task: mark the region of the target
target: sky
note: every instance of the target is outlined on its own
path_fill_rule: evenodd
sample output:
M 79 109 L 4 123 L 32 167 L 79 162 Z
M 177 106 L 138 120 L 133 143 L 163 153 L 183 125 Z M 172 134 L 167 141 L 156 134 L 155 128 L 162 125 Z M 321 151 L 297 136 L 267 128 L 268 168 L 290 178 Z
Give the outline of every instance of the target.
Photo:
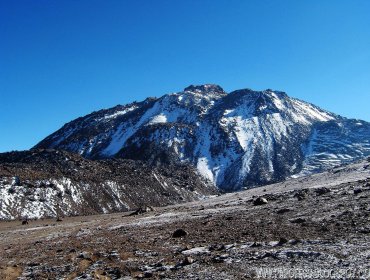
M 187 85 L 211 83 L 218 84 L 228 91 L 245 88 L 260 90 L 269 88 L 284 91 L 289 95 L 312 103 L 342 116 L 370 121 L 370 0 L 336 0 L 269 0 L 186 0 L 131 0 L 72 0 L 0 0 L 0 152 L 29 149 L 67 122 L 96 110 L 142 100 L 150 96 L 159 96 L 184 89 Z

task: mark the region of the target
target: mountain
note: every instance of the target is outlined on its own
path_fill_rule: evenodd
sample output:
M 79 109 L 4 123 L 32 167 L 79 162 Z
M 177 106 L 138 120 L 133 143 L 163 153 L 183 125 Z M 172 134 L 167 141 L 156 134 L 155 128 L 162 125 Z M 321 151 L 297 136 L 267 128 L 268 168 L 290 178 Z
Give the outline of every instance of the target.
M 213 186 L 204 182 L 195 169 L 190 166 L 180 165 L 153 167 L 137 161 L 118 159 L 111 159 L 94 161 L 85 159 L 79 155 L 64 151 L 48 150 L 33 150 L 35 151 L 13 152 L 0 154 L 0 219 L 35 218 L 63 216 L 83 215 L 126 211 L 147 206 L 161 206 L 183 202 L 198 200 L 218 193 L 217 189 Z
M 78 153 L 87 159 L 120 158 L 142 160 L 152 165 L 181 163 L 193 165 L 202 176 L 219 188 L 229 191 L 252 187 L 282 180 L 290 176 L 301 176 L 326 169 L 370 155 L 370 124 L 364 121 L 345 118 L 329 112 L 309 103 L 290 97 L 284 92 L 271 90 L 259 91 L 244 89 L 227 93 L 218 85 L 207 84 L 198 86 L 189 86 L 180 92 L 165 95 L 159 98 L 148 98 L 143 101 L 98 111 L 72 121 L 37 144 L 35 148 L 50 149 L 59 149 Z

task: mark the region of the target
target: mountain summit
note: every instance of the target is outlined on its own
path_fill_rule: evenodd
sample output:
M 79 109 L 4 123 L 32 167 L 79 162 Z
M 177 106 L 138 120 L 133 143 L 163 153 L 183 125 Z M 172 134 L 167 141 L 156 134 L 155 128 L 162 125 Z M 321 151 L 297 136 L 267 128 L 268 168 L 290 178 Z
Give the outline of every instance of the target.
M 206 84 L 204 85 L 199 85 L 197 86 L 191 85 L 185 88 L 184 91 L 194 92 L 206 94 L 211 93 L 227 94 L 226 93 L 219 85 L 211 84 Z
M 370 124 L 364 121 L 345 118 L 329 112 L 309 103 L 290 97 L 284 92 L 271 90 L 255 91 L 248 89 L 237 90 L 227 94 L 220 86 L 207 84 L 198 86 L 191 85 L 181 92 L 169 94 L 163 96 L 95 112 L 70 122 L 37 144 L 34 148 L 47 148 L 60 149 L 78 153 L 87 158 L 94 159 L 115 157 L 144 160 L 152 164 L 188 163 L 196 167 L 199 173 L 220 188 L 230 191 L 277 181 L 293 175 L 302 175 L 315 172 L 370 155 Z

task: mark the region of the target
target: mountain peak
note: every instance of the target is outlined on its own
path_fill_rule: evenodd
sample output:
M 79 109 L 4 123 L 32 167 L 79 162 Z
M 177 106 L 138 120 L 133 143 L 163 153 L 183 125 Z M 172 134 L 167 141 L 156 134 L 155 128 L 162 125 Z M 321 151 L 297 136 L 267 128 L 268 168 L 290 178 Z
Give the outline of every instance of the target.
M 226 94 L 226 93 L 222 88 L 221 86 L 214 84 L 206 84 L 202 85 L 191 85 L 185 88 L 184 91 L 187 91 L 199 93 L 215 93 Z
M 284 92 L 272 90 L 254 91 L 250 89 L 237 90 L 227 94 L 220 86 L 212 84 L 187 86 L 184 91 L 166 95 L 149 101 L 97 112 L 71 122 L 42 141 L 35 147 L 60 149 L 78 153 L 84 157 L 94 159 L 117 157 L 145 161 L 151 164 L 192 164 L 203 177 L 224 190 L 235 190 L 245 187 L 251 187 L 281 180 L 292 175 L 312 173 L 370 155 L 370 123 L 348 120 L 319 108 L 309 103 L 287 96 Z

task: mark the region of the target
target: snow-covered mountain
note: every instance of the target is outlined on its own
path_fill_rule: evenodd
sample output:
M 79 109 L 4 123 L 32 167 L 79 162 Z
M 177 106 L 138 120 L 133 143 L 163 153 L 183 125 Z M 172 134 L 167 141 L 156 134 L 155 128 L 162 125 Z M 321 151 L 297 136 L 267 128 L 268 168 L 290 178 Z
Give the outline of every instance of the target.
M 181 162 L 190 164 L 196 167 L 200 174 L 224 190 L 235 190 L 245 187 L 250 187 L 281 180 L 292 175 L 301 175 L 315 172 L 370 155 L 370 124 L 364 121 L 347 119 L 319 108 L 309 103 L 290 97 L 284 92 L 271 90 L 255 91 L 249 89 L 237 90 L 227 94 L 220 86 L 207 84 L 199 86 L 190 86 L 180 92 L 165 95 L 159 98 L 149 98 L 143 101 L 98 111 L 70 122 L 35 146 L 35 148 L 48 148 L 61 149 L 78 153 L 87 158 L 94 159 L 116 157 L 145 160 L 152 164 Z

